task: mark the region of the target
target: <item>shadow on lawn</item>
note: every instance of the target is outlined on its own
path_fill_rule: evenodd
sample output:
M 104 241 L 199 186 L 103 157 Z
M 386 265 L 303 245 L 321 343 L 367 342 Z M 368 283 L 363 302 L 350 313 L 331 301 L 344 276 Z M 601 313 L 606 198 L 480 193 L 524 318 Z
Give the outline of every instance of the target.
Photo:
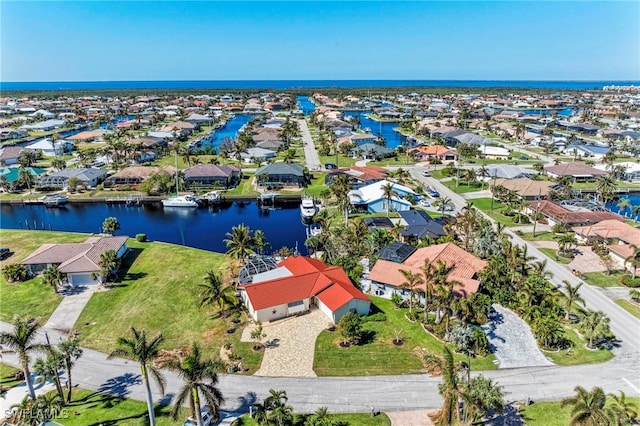
M 134 262 L 135 262 L 144 249 L 142 248 L 129 248 L 125 257 L 123 258 L 122 263 L 118 272 L 118 276 L 115 282 L 129 281 L 138 279 L 143 277 L 147 275 L 147 274 L 143 272 L 130 274 L 129 271 Z

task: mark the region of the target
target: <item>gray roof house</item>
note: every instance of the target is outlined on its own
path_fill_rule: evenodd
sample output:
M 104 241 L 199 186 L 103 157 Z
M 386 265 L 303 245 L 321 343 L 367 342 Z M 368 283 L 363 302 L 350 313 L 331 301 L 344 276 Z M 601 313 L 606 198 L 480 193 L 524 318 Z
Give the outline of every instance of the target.
M 53 174 L 42 177 L 39 181 L 39 185 L 43 187 L 60 188 L 65 188 L 69 179 L 73 178 L 77 178 L 89 187 L 94 187 L 106 179 L 107 172 L 103 170 L 94 168 L 72 168 L 68 169 L 64 169 Z
M 226 187 L 231 187 L 242 177 L 242 173 L 241 169 L 235 166 L 231 165 L 198 164 L 184 171 L 184 181 L 191 184 L 212 185 L 217 184 Z
M 272 163 L 257 169 L 255 174 L 257 183 L 263 186 L 273 184 L 302 187 L 306 186 L 307 180 L 302 166 L 296 164 L 280 163 Z
M 400 233 L 404 241 L 416 238 L 419 239 L 427 237 L 435 239 L 446 235 L 443 225 L 432 218 L 425 211 L 419 210 L 398 211 L 406 227 Z
M 254 163 L 253 159 L 257 159 L 263 161 L 275 157 L 275 151 L 259 147 L 247 148 L 246 152 L 242 152 L 241 155 L 245 163 Z
M 365 143 L 349 151 L 349 155 L 353 157 L 362 157 L 368 159 L 378 160 L 382 158 L 392 156 L 394 151 L 393 149 L 384 146 L 378 145 L 371 143 Z

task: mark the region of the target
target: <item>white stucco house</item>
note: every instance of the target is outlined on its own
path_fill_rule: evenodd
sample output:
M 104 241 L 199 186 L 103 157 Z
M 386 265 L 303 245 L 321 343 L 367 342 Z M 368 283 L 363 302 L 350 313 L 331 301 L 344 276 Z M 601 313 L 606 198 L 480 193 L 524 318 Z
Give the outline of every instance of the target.
M 357 312 L 360 316 L 369 314 L 371 300 L 366 295 L 353 285 L 342 268 L 329 266 L 318 260 L 302 256 L 291 256 L 278 263 L 276 268 L 253 275 L 250 282 L 239 285 L 238 289 L 243 302 L 254 320 L 262 322 L 267 321 L 273 321 L 308 311 L 314 306 L 324 313 L 331 322 L 337 323 L 343 315 L 349 312 Z
M 43 244 L 20 263 L 26 266 L 31 274 L 38 274 L 53 265 L 57 267 L 66 276 L 68 284 L 75 287 L 87 285 L 97 285 L 105 280 L 100 274 L 101 268 L 99 264 L 101 254 L 109 250 L 115 251 L 119 260 L 126 254 L 128 248 L 126 244 L 128 237 L 122 236 L 120 237 L 90 237 L 83 243 L 57 244 Z
M 366 212 L 373 213 L 387 212 L 387 200 L 384 196 L 383 186 L 390 184 L 395 194 L 391 199 L 389 211 L 401 211 L 410 210 L 412 203 L 405 198 L 408 196 L 417 199 L 417 195 L 412 189 L 402 185 L 385 180 L 381 180 L 365 186 L 358 189 L 349 191 L 349 195 L 350 203 L 354 206 L 359 206 L 366 208 Z

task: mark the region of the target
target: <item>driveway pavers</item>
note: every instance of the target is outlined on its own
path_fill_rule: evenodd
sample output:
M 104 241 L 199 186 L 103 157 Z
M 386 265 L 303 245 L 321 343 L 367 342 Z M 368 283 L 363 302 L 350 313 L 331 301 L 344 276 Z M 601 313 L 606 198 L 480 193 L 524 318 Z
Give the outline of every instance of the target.
M 258 376 L 281 377 L 316 377 L 313 368 L 314 353 L 316 339 L 320 332 L 331 326 L 330 320 L 319 309 L 314 309 L 302 316 L 291 317 L 271 323 L 263 324 L 263 330 L 267 337 L 262 340 L 265 346 L 263 359 L 260 369 L 254 374 Z M 255 326 L 248 326 L 243 332 L 241 339 L 245 341 L 251 341 L 250 334 Z

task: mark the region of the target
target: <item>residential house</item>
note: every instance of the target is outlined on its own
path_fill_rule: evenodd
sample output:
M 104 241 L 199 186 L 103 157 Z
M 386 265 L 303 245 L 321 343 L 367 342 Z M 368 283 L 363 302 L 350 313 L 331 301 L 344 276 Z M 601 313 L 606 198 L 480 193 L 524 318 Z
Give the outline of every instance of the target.
M 401 226 L 400 235 L 405 242 L 409 241 L 413 241 L 427 237 L 434 239 L 437 239 L 446 235 L 443 224 L 439 221 L 435 220 L 426 212 L 422 210 L 406 210 L 398 212 L 402 219 L 400 223 Z
M 586 158 L 593 158 L 597 160 L 601 160 L 611 149 L 608 147 L 591 144 L 570 144 L 564 148 L 562 152 L 566 155 L 583 157 Z
M 43 155 L 48 157 L 64 155 L 64 154 L 72 151 L 73 147 L 73 143 L 69 141 L 61 139 L 54 142 L 53 140 L 48 138 L 44 138 L 37 141 L 31 144 L 26 146 L 26 148 L 36 151 L 41 151 Z
M 22 129 L 29 131 L 36 131 L 40 132 L 49 131 L 65 126 L 65 120 L 51 119 L 31 124 L 21 126 L 21 130 Z
M 245 163 L 249 164 L 253 163 L 257 160 L 263 162 L 275 157 L 276 154 L 274 150 L 267 149 L 259 147 L 247 148 L 246 152 L 243 152 L 240 154 L 243 159 Z
M 428 146 L 419 146 L 415 148 L 408 150 L 409 153 L 413 153 L 415 159 L 420 162 L 424 161 L 428 161 L 435 158 L 439 159 L 441 162 L 450 161 L 457 161 L 457 154 L 453 151 L 444 146 L 438 145 L 430 145 Z
M 378 213 L 387 211 L 387 200 L 384 196 L 383 186 L 387 185 L 391 185 L 395 194 L 390 200 L 389 211 L 397 211 L 395 212 L 410 210 L 412 203 L 404 197 L 416 198 L 417 194 L 412 190 L 405 186 L 385 180 L 381 180 L 354 190 L 349 191 L 348 195 L 352 206 L 370 213 Z
M 611 257 L 621 268 L 631 270 L 632 268 L 626 260 L 633 255 L 634 251 L 632 246 L 640 247 L 640 228 L 635 227 L 619 220 L 604 220 L 597 223 L 585 226 L 576 227 L 572 228 L 580 242 L 588 243 L 592 241 L 599 241 L 606 244 Z
M 380 259 L 375 263 L 367 278 L 371 281 L 369 292 L 378 296 L 389 298 L 395 293 L 399 294 L 406 300 L 409 296 L 409 290 L 401 288 L 406 281 L 405 277 L 400 271 L 407 270 L 420 275 L 427 259 L 435 266 L 441 261 L 446 265 L 453 268 L 446 281 L 459 283 L 454 286 L 454 293 L 459 297 L 465 297 L 478 291 L 480 287 L 479 273 L 488 263 L 478 258 L 452 243 L 444 243 L 417 249 L 402 261 L 398 261 L 401 257 L 392 260 Z M 425 283 L 419 285 L 420 301 L 424 302 Z
M 361 145 L 368 144 L 375 144 L 376 138 L 377 137 L 369 133 L 365 133 L 363 134 L 355 134 L 349 137 L 351 143 L 353 143 L 359 146 Z
M 263 186 L 279 185 L 303 187 L 307 185 L 307 178 L 305 175 L 303 167 L 297 164 L 279 163 L 273 163 L 261 167 L 257 169 L 255 174 L 257 184 Z
M 307 312 L 315 306 L 323 312 L 332 323 L 337 323 L 347 312 L 356 312 L 360 315 L 368 315 L 370 308 L 370 299 L 353 285 L 342 268 L 329 266 L 318 260 L 300 256 L 291 256 L 278 263 L 276 268 L 252 275 L 250 282 L 238 286 L 241 298 L 254 320 L 259 321 L 273 321 L 290 316 Z
M 353 188 L 358 188 L 387 178 L 389 172 L 385 168 L 377 166 L 350 166 L 352 167 L 341 168 L 330 173 L 325 178 L 325 182 L 328 183 L 332 182 L 337 177 L 343 175 L 347 175 L 352 182 Z
M 236 166 L 230 165 L 198 164 L 184 171 L 184 181 L 191 185 L 200 185 L 207 186 L 211 185 L 229 188 L 236 185 L 242 177 L 242 170 Z
M 378 161 L 384 158 L 392 156 L 394 154 L 394 150 L 390 148 L 384 146 L 378 145 L 371 143 L 364 143 L 366 144 L 359 145 L 349 151 L 348 155 L 354 158 L 360 158 L 374 160 Z
M 562 206 L 551 201 L 545 200 L 539 201 L 533 200 L 528 202 L 528 213 L 533 214 L 536 212 L 544 216 L 551 226 L 558 224 L 559 225 L 578 226 L 592 224 L 605 220 L 611 220 L 624 221 L 622 217 L 613 213 L 605 211 L 591 211 L 587 209 L 579 207 L 564 205 Z
M 520 166 L 503 164 L 493 164 L 486 166 L 487 172 L 485 176 L 486 180 L 491 179 L 498 178 L 509 179 L 526 178 L 531 176 L 537 174 L 537 172 L 531 169 L 525 168 Z
M 70 141 L 79 142 L 102 142 L 106 134 L 114 133 L 103 129 L 96 129 L 98 130 L 84 131 L 68 137 L 66 139 Z
M 594 168 L 581 163 L 562 163 L 560 164 L 551 166 L 547 166 L 544 168 L 547 174 L 551 177 L 556 178 L 564 176 L 569 176 L 576 180 L 592 180 L 599 176 L 605 175 L 609 174 L 605 171 Z
M 0 165 L 8 166 L 18 164 L 18 160 L 20 156 L 21 152 L 25 150 L 25 148 L 18 146 L 6 146 L 1 148 L 0 149 Z
M 69 179 L 76 178 L 90 189 L 96 186 L 106 179 L 107 172 L 103 170 L 94 168 L 67 168 L 43 177 L 39 181 L 39 187 L 58 188 L 66 189 Z
M 104 183 L 106 187 L 117 185 L 136 185 L 141 183 L 148 179 L 151 175 L 161 173 L 166 173 L 173 176 L 176 170 L 173 166 L 158 167 L 154 166 L 144 166 L 134 165 L 136 166 L 131 166 L 119 171 L 105 179 Z
M 20 170 L 26 170 L 32 175 L 36 177 L 46 172 L 46 170 L 38 168 L 30 167 L 23 168 L 11 167 L 0 167 L 0 177 L 4 178 L 9 184 L 13 184 L 14 182 L 18 181 L 20 174 Z M 6 192 L 11 188 L 3 188 L 0 182 L 0 187 Z
M 126 243 L 129 237 L 123 236 L 121 237 L 90 237 L 83 243 L 61 244 L 43 244 L 20 263 L 26 265 L 30 273 L 35 274 L 40 273 L 50 266 L 57 266 L 60 271 L 66 275 L 67 282 L 73 287 L 99 284 L 105 280 L 101 275 L 100 258 L 101 254 L 109 250 L 114 250 L 120 260 L 126 253 L 128 249 Z
M 534 180 L 524 177 L 526 178 L 504 179 L 495 179 L 492 183 L 493 186 L 501 186 L 514 193 L 523 200 L 546 199 L 547 196 L 550 190 L 554 189 L 558 186 L 555 182 Z

